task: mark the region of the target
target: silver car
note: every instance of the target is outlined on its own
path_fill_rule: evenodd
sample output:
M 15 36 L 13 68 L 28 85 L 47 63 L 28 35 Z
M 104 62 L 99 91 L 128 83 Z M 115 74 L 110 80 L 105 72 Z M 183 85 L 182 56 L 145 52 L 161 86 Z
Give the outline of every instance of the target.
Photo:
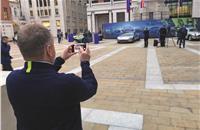
M 137 40 L 140 40 L 140 36 L 139 33 L 135 32 L 128 32 L 130 33 L 125 33 L 117 37 L 117 42 L 119 43 L 123 43 L 121 42 L 125 43 L 129 42 L 133 42 Z
M 188 32 L 187 33 L 186 39 L 191 40 L 189 41 L 194 40 L 200 40 L 200 32 L 193 28 L 186 28 Z

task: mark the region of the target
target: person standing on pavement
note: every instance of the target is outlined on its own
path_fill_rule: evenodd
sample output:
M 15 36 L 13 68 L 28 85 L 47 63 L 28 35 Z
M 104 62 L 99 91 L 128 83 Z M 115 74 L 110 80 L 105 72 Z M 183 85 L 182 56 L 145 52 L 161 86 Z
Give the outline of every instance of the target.
M 180 29 L 181 35 L 181 40 L 179 44 L 179 48 L 181 48 L 181 44 L 183 44 L 183 48 L 185 48 L 185 39 L 187 35 L 187 30 L 185 26 L 184 26 Z
M 68 37 L 68 33 L 66 32 L 65 32 L 65 37 L 66 41 Z
M 181 28 L 179 28 L 177 32 L 177 45 L 181 44 Z
M 14 110 L 15 115 L 17 120 L 17 130 L 82 130 L 81 115 L 81 111 L 80 102 L 87 100 L 97 93 L 97 81 L 90 66 L 90 51 L 88 46 L 84 49 L 80 47 L 79 57 L 80 55 L 80 64 L 82 71 L 82 78 L 72 73 L 68 74 L 58 72 L 61 67 L 65 62 L 67 60 L 75 54 L 72 50 L 72 45 L 67 47 L 63 52 L 63 54 L 55 59 L 55 50 L 53 37 L 50 33 L 44 26 L 37 24 L 30 24 L 25 26 L 18 32 L 18 46 L 23 57 L 25 61 L 24 68 L 11 72 L 7 78 L 6 83 L 9 100 Z
M 62 35 L 61 31 L 60 30 L 57 32 L 58 44 L 60 44 L 61 43 Z
M 161 47 L 165 47 L 165 39 L 167 34 L 167 30 L 164 26 L 162 27 L 161 27 L 159 32 L 160 34 L 160 41 Z
M 145 48 L 148 47 L 148 43 L 149 35 L 149 31 L 147 27 L 145 28 L 143 34 L 144 32 L 144 46 Z
M 1 39 L 1 58 L 2 70 L 5 71 L 13 71 L 13 69 L 11 65 L 11 61 L 12 57 L 10 55 L 10 45 L 8 43 L 9 41 L 7 36 L 3 36 Z

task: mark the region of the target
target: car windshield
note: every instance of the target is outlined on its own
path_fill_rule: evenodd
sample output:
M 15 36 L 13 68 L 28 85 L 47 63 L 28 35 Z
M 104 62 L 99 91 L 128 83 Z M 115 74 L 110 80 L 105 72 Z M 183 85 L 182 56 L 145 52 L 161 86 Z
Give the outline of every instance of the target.
M 133 36 L 135 34 L 133 33 L 126 33 L 124 34 L 120 35 L 122 36 Z
M 191 29 L 188 31 L 192 31 L 193 32 L 198 30 L 195 29 Z

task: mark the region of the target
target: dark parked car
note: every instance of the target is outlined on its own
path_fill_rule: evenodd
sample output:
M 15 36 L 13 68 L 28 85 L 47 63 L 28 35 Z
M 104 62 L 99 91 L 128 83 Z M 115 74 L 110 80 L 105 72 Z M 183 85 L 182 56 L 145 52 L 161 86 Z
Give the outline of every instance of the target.
M 135 41 L 140 40 L 140 34 L 137 32 L 128 32 L 130 33 L 125 33 L 121 35 L 120 34 L 117 38 L 117 42 L 120 43 L 134 42 Z

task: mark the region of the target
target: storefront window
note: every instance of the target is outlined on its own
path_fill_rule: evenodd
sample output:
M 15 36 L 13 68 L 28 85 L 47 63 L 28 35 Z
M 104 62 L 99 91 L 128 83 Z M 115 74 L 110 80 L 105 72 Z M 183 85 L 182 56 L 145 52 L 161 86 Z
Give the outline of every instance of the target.
M 166 0 L 165 2 L 168 6 L 169 7 L 170 15 L 171 18 L 178 17 L 191 17 L 192 15 L 192 0 L 183 0 L 182 6 L 180 6 L 179 1 L 180 0 Z
M 60 27 L 60 20 L 56 20 L 56 23 L 57 27 Z
M 50 27 L 50 22 L 48 21 L 42 21 L 42 25 L 48 28 Z

